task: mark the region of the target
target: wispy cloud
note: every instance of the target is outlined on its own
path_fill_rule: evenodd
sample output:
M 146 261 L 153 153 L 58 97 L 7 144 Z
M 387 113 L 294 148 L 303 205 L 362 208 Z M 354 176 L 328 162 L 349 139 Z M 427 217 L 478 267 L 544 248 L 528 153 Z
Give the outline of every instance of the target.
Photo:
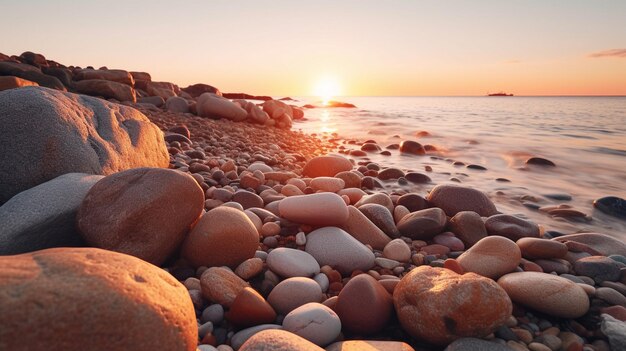
M 590 53 L 587 57 L 596 58 L 613 57 L 622 58 L 626 58 L 626 49 L 609 49 L 611 50 L 597 51 L 599 52 Z

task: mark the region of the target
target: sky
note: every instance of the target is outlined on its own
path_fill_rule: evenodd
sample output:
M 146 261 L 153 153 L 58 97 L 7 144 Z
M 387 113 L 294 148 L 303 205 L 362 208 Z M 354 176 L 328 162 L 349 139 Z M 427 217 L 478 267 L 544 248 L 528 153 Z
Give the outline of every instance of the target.
M 626 1 L 588 0 L 428 1 L 411 0 L 281 1 L 252 0 L 152 1 L 135 0 L 89 1 L 84 0 L 30 1 L 0 0 L 0 52 L 11 56 L 31 50 L 66 65 L 106 67 L 149 72 L 155 81 L 168 81 L 184 86 L 196 83 L 212 84 L 225 92 L 245 92 L 258 95 L 305 96 L 320 94 L 320 90 L 346 96 L 477 95 L 501 91 L 522 95 L 626 95 Z

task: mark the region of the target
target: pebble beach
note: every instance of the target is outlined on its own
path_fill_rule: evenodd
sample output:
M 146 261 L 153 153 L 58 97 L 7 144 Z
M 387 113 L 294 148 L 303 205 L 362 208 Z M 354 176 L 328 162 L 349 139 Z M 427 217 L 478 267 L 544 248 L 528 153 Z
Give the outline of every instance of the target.
M 493 191 L 462 182 L 440 181 L 454 160 L 446 160 L 436 146 L 404 135 L 390 143 L 333 132 L 313 132 L 304 125 L 326 107 L 306 107 L 298 101 L 244 96 L 244 100 L 203 82 L 182 89 L 174 83 L 153 81 L 149 73 L 103 68 L 65 66 L 30 51 L 17 56 L 0 55 L 0 175 L 0 350 L 174 350 L 205 351 L 316 350 L 369 351 L 472 350 L 594 351 L 626 350 L 626 244 L 615 230 L 625 227 L 626 201 L 618 196 L 597 196 L 595 207 L 601 213 L 603 225 L 615 229 L 608 233 L 589 231 L 590 214 L 567 205 L 535 206 L 544 215 L 530 217 L 507 211 Z M 559 161 L 529 154 L 522 162 L 533 172 L 559 167 Z M 482 171 L 479 163 L 467 163 L 465 172 Z M 565 218 L 567 225 L 554 225 L 553 217 Z M 389 155 L 408 162 L 384 162 Z M 538 203 L 527 197 L 519 202 Z

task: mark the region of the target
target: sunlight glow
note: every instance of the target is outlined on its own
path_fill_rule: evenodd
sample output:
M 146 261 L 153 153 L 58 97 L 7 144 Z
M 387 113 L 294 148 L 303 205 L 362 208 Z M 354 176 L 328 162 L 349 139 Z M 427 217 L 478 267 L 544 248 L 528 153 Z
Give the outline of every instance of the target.
M 324 105 L 327 105 L 330 100 L 334 97 L 338 96 L 341 91 L 340 85 L 337 79 L 331 76 L 325 76 L 320 79 L 316 84 L 314 90 L 314 95 L 320 97 Z

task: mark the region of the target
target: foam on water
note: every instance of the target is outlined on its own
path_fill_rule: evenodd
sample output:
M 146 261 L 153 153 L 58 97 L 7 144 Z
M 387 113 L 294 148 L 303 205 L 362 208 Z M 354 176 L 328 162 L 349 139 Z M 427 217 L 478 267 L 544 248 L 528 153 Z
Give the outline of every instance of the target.
M 383 146 L 409 139 L 436 146 L 442 159 L 433 159 L 428 156 L 406 156 L 392 150 L 392 157 L 372 154 L 368 158 L 383 165 L 415 170 L 424 173 L 424 165 L 430 165 L 434 171 L 428 174 L 436 184 L 453 183 L 450 178 L 457 178 L 463 185 L 477 188 L 489 194 L 502 212 L 522 215 L 544 225 L 546 229 L 570 232 L 583 230 L 603 232 L 626 240 L 626 221 L 608 216 L 592 208 L 593 199 L 611 195 L 626 198 L 626 98 L 622 97 L 383 97 L 357 97 L 340 99 L 357 105 L 357 109 L 335 108 L 306 110 L 307 121 L 299 122 L 294 126 L 310 133 L 336 132 L 341 138 L 363 141 L 373 139 Z M 539 205 L 567 204 L 594 217 L 591 222 L 576 222 L 552 217 L 523 206 L 519 198 L 525 195 L 536 197 Z M 544 157 L 556 163 L 556 168 L 525 167 L 524 162 L 530 156 Z M 487 171 L 474 170 L 452 165 L 449 160 L 485 166 Z M 572 195 L 572 201 L 554 200 L 543 195 L 556 193 Z M 411 190 L 424 194 L 433 187 L 432 185 L 414 186 Z M 427 131 L 431 136 L 417 137 L 419 131 Z M 495 178 L 508 178 L 510 183 L 496 182 Z M 358 150 L 359 145 L 345 145 Z

